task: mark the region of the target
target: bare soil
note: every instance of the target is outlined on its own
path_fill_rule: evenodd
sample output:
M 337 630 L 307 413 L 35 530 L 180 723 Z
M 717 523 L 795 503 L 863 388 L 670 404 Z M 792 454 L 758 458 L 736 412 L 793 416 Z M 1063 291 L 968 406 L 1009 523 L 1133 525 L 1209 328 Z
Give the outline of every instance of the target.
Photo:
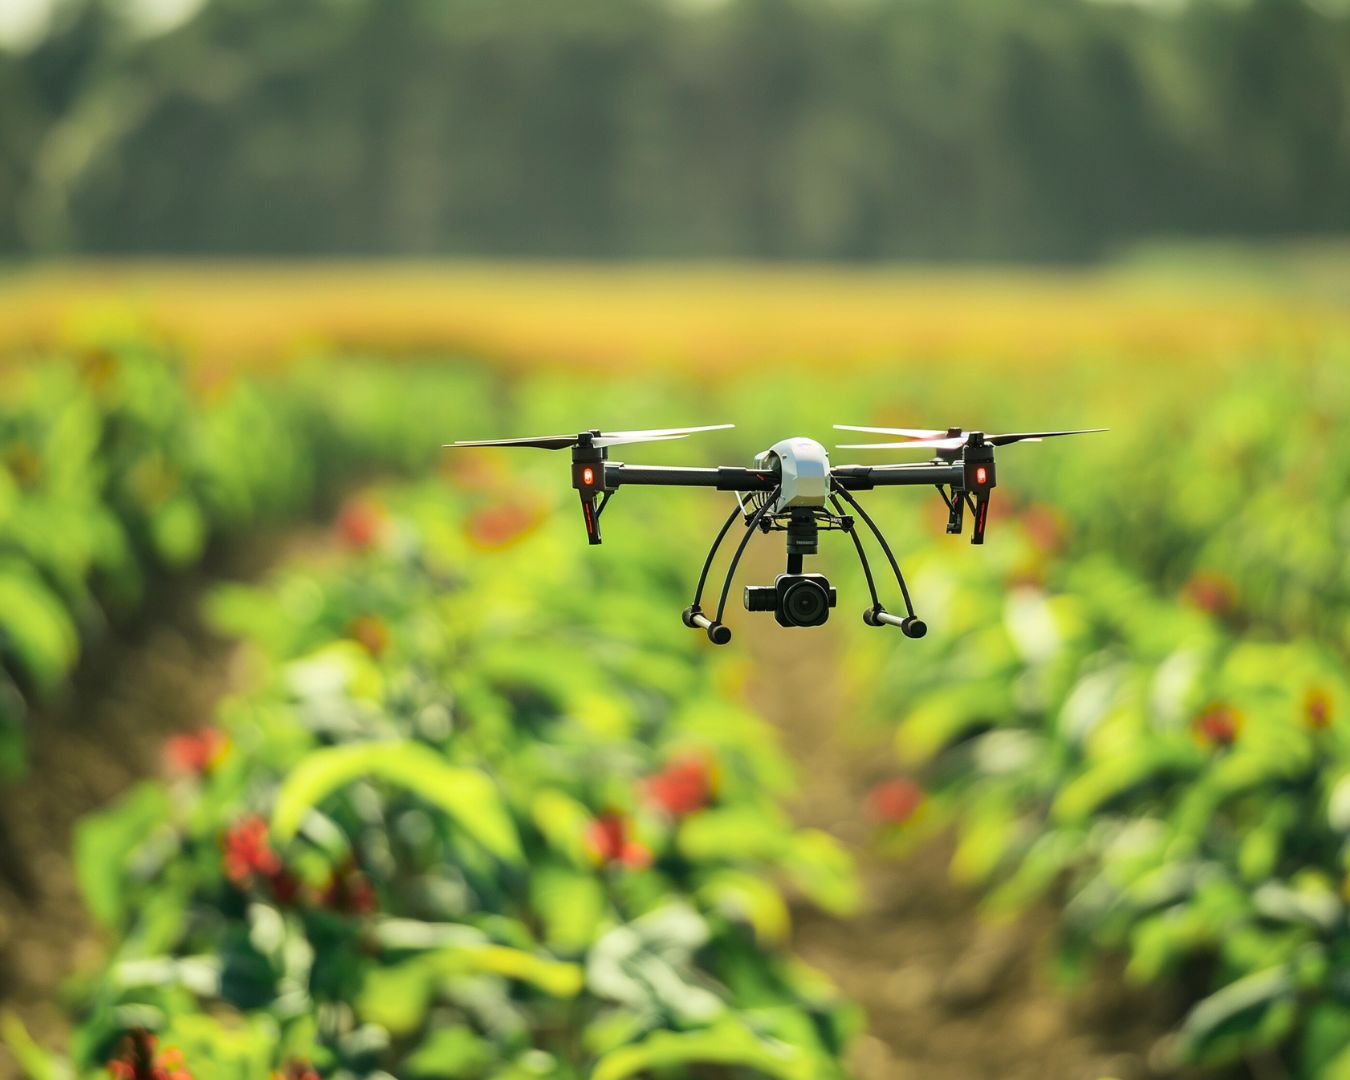
M 1117 966 L 1104 965 L 1085 991 L 1071 998 L 1051 982 L 1047 970 L 1055 923 L 1054 911 L 1042 907 L 1013 922 L 993 923 L 980 917 L 977 897 L 953 884 L 947 872 L 951 843 L 944 837 L 901 859 L 886 856 L 864 811 L 864 796 L 875 782 L 899 772 L 886 732 L 857 730 L 830 652 L 843 638 L 839 627 L 784 631 L 769 617 L 740 614 L 735 627 L 739 645 L 753 655 L 752 704 L 779 727 L 786 747 L 799 766 L 800 790 L 795 807 L 799 823 L 824 829 L 846 844 L 857 860 L 866 896 L 863 912 L 844 921 L 803 906 L 795 914 L 794 944 L 805 960 L 827 973 L 867 1014 L 868 1032 L 859 1042 L 852 1065 L 860 1080 L 948 1078 L 955 1080 L 1149 1080 L 1180 1075 L 1166 1067 L 1160 1041 L 1179 1017 L 1184 1003 L 1165 990 L 1127 986 Z M 896 648 L 922 648 L 896 632 Z
M 62 698 L 37 709 L 29 719 L 29 769 L 22 781 L 0 785 L 0 1010 L 16 1013 L 39 1043 L 61 1046 L 69 1029 L 60 1000 L 61 986 L 73 973 L 96 965 L 104 943 L 85 911 L 71 859 L 73 831 L 80 818 L 109 804 L 137 782 L 160 773 L 163 743 L 168 735 L 210 724 L 215 704 L 230 686 L 234 644 L 209 632 L 198 611 L 207 582 L 227 578 L 253 580 L 296 538 L 255 537 L 244 550 L 213 556 L 202 570 L 158 583 L 154 601 L 133 625 L 120 627 L 91 649 Z M 0 1046 L 0 1076 L 10 1075 L 7 1052 Z

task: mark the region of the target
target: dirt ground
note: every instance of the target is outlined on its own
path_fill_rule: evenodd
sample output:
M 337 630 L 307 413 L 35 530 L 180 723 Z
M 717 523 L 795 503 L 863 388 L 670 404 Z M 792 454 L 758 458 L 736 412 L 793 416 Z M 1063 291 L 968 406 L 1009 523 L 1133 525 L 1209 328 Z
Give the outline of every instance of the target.
M 199 617 L 199 604 L 208 581 L 231 578 L 251 581 L 296 541 L 294 536 L 257 537 L 245 550 L 212 557 L 204 570 L 161 584 L 149 609 L 134 625 L 121 627 L 91 650 L 62 698 L 39 709 L 30 717 L 29 770 L 22 782 L 0 785 L 0 1009 L 15 1012 L 41 1044 L 60 1046 L 68 1029 L 59 998 L 60 985 L 73 973 L 96 964 L 103 943 L 84 910 L 70 856 L 74 826 L 81 817 L 108 804 L 136 782 L 160 773 L 163 742 L 170 733 L 195 729 L 212 721 L 214 704 L 230 685 L 234 644 L 209 633 Z M 7 1052 L 0 1046 L 0 1077 L 11 1075 Z
M 795 945 L 806 960 L 826 972 L 867 1013 L 869 1030 L 857 1048 L 853 1065 L 860 1080 L 952 1079 L 957 1080 L 1149 1080 L 1180 1075 L 1165 1066 L 1160 1041 L 1181 1013 L 1181 1003 L 1163 992 L 1126 986 L 1117 969 L 1105 967 L 1084 994 L 1072 999 L 1048 983 L 1043 970 L 1054 926 L 1054 913 L 1042 908 L 1008 925 L 981 920 L 976 897 L 956 887 L 947 874 L 951 843 L 943 838 L 899 860 L 882 855 L 863 807 L 864 795 L 876 781 L 900 772 L 885 733 L 860 731 L 849 723 L 852 711 L 836 679 L 830 652 L 842 640 L 838 628 L 783 630 L 769 617 L 738 614 L 735 633 L 754 660 L 752 703 L 776 723 L 799 770 L 801 789 L 795 807 L 800 823 L 823 828 L 845 843 L 858 861 L 866 896 L 864 911 L 845 921 L 804 908 L 795 913 Z M 895 633 L 897 648 L 923 647 Z

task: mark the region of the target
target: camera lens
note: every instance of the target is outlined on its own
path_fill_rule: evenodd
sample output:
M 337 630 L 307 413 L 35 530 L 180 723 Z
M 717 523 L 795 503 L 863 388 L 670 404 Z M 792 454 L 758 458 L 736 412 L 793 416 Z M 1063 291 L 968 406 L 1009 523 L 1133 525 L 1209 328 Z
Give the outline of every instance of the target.
M 782 609 L 785 620 L 792 625 L 801 626 L 814 626 L 823 623 L 828 616 L 829 598 L 825 588 L 814 580 L 800 580 L 789 585 L 784 592 L 782 599 Z
M 774 586 L 746 586 L 743 593 L 744 605 L 747 611 L 756 612 L 766 612 L 774 610 L 777 604 L 778 595 L 777 590 Z

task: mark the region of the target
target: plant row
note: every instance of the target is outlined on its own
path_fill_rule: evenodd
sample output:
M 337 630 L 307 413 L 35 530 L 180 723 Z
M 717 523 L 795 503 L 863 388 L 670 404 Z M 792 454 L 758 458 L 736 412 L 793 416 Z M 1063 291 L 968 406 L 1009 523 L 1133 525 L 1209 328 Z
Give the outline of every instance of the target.
M 908 827 L 915 838 L 937 823 L 955 823 L 959 837 L 952 868 L 957 878 L 986 887 L 991 908 L 1015 911 L 1046 895 L 1063 907 L 1063 973 L 1083 973 L 1094 953 L 1124 951 L 1133 979 L 1172 981 L 1197 993 L 1171 1047 L 1178 1062 L 1221 1065 L 1260 1052 L 1277 1052 L 1300 1078 L 1350 1075 L 1350 918 L 1350 735 L 1343 723 L 1350 692 L 1341 656 L 1315 637 L 1276 638 L 1159 591 L 1108 555 L 1057 558 L 1040 510 L 1005 522 L 1005 541 L 973 560 L 926 558 L 915 577 L 915 590 L 944 599 L 942 634 L 927 641 L 922 662 L 896 654 L 876 674 L 882 695 L 908 701 L 897 731 L 898 753 L 924 780 L 909 805 L 931 807 Z
M 147 783 L 80 828 L 75 849 L 80 880 L 112 943 L 106 964 L 72 990 L 81 1005 L 68 1058 L 38 1050 L 13 1023 L 7 1034 L 31 1075 L 158 1077 L 589 1077 L 753 1075 L 808 1080 L 834 1077 L 856 1017 L 825 981 L 787 951 L 789 893 L 842 913 L 857 899 L 847 856 L 824 833 L 794 830 L 779 805 L 789 777 L 768 728 L 732 702 L 731 672 L 674 619 L 657 517 L 619 543 L 624 558 L 585 560 L 571 520 L 552 524 L 469 469 L 455 479 L 361 497 L 343 507 L 334 537 L 263 587 L 224 587 L 210 603 L 213 620 L 246 641 L 254 676 L 207 728 L 170 741 L 171 781 Z
M 438 443 L 438 425 L 482 411 L 481 394 L 472 376 L 434 372 L 439 394 L 418 393 L 433 373 L 334 362 L 322 369 L 298 367 L 283 379 L 247 380 L 226 372 L 185 367 L 149 341 L 131 341 L 69 355 L 40 357 L 4 372 L 4 394 L 0 398 L 0 777 L 21 769 L 24 714 L 63 687 L 85 644 L 142 609 L 169 572 L 197 563 L 215 538 L 305 512 L 337 479 L 356 470 L 417 465 Z

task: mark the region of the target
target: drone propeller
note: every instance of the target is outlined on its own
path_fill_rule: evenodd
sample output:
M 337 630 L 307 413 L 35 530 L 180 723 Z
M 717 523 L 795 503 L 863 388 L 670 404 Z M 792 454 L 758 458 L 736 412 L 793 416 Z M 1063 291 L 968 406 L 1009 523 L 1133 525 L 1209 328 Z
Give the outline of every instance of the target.
M 521 446 L 551 450 L 572 449 L 572 485 L 579 495 L 589 544 L 601 544 L 599 519 L 611 492 L 606 486 L 605 465 L 607 447 L 677 440 L 696 433 L 733 428 L 732 423 L 708 426 L 603 432 L 596 429 L 569 435 L 480 440 L 463 440 L 443 445 L 447 448 Z
M 959 429 L 954 429 L 946 437 L 936 438 L 930 436 L 943 434 L 924 430 L 921 437 L 899 442 L 841 445 L 840 448 L 855 449 L 916 449 L 927 448 L 943 451 L 959 450 L 968 445 L 973 435 L 980 435 L 986 445 L 998 446 L 1021 442 L 1038 442 L 1046 438 L 1107 431 L 1105 428 L 1085 429 L 984 435 L 978 432 L 963 432 Z M 896 432 L 905 433 L 899 429 L 870 429 L 882 433 Z M 855 428 L 845 428 L 845 430 L 868 430 Z M 917 433 L 921 429 L 908 429 Z
M 907 441 L 851 445 L 841 448 L 876 450 L 931 449 L 944 461 L 955 463 L 959 457 L 963 469 L 961 484 L 952 483 L 950 495 L 938 486 L 949 509 L 947 532 L 957 534 L 962 531 L 965 509 L 969 506 L 974 516 L 971 543 L 983 544 L 991 493 L 996 483 L 994 447 L 1021 442 L 1038 442 L 1047 438 L 1107 431 L 1103 428 L 1010 433 L 987 435 L 982 432 L 964 432 L 959 428 L 950 428 L 945 433 L 928 429 L 858 428 L 836 425 L 842 429 L 911 436 Z M 898 464 L 873 467 L 875 472 L 900 471 L 914 467 Z
M 841 430 L 874 434 L 893 435 L 899 435 L 915 439 L 929 439 L 944 436 L 953 436 L 961 433 L 961 429 L 926 429 L 856 426 L 836 424 L 834 429 Z
M 444 448 L 483 447 L 502 447 L 519 446 L 555 450 L 578 446 L 584 442 L 595 448 L 681 439 L 695 433 L 732 428 L 731 424 L 709 426 L 606 432 L 593 431 L 569 435 L 480 440 L 463 440 L 445 444 Z

